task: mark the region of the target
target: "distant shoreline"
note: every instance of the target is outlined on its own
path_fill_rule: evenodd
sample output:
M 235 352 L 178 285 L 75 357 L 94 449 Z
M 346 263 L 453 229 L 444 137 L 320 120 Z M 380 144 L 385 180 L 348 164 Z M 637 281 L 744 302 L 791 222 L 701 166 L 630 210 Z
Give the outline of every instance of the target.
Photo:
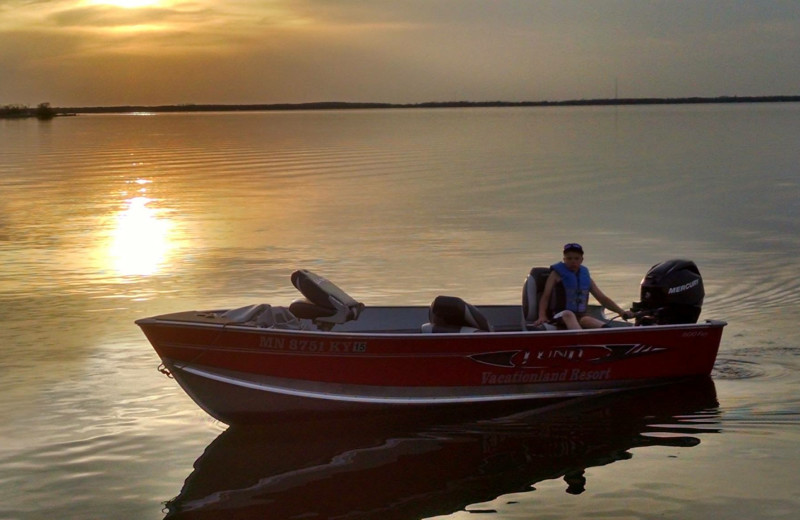
M 143 112 L 152 113 L 189 112 L 277 111 L 329 110 L 446 108 L 513 107 L 550 107 L 660 105 L 754 103 L 775 103 L 800 102 L 800 96 L 720 96 L 716 97 L 657 98 L 627 98 L 589 99 L 554 101 L 495 101 L 477 102 L 465 101 L 443 102 L 427 102 L 411 104 L 348 102 L 325 102 L 262 104 L 189 104 L 149 106 L 141 105 L 78 107 L 53 107 L 55 117 L 80 114 L 98 114 Z M 12 116 L 5 116 L 0 108 L 0 118 Z M 34 109 L 30 109 L 32 118 Z

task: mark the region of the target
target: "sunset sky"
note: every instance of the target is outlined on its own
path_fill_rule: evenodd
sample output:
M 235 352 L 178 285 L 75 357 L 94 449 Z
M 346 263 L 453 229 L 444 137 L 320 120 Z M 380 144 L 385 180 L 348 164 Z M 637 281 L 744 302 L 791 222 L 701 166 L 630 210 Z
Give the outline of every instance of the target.
M 429 101 L 529 101 L 613 97 L 616 81 L 620 97 L 651 97 L 783 95 L 800 95 L 800 1 L 794 0 L 147 0 L 0 0 L 0 105 L 51 103 L 55 106 L 208 103 L 296 103 L 320 101 L 348 101 L 410 103 Z

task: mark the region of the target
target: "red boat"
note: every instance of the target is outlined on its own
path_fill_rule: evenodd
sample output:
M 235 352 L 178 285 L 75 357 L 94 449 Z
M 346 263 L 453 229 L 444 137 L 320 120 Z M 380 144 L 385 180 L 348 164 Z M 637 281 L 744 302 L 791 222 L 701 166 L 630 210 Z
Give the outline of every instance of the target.
M 691 261 L 673 260 L 655 265 L 642 280 L 642 301 L 635 304 L 636 324 L 611 320 L 605 329 L 563 330 L 531 326 L 538 313 L 536 307 L 547 269 L 534 268 L 524 284 L 522 305 L 473 306 L 456 297 L 440 296 L 428 307 L 365 307 L 326 279 L 304 270 L 293 272 L 292 281 L 305 297 L 284 308 L 262 304 L 227 310 L 181 312 L 142 319 L 138 323 L 162 360 L 164 368 L 205 411 L 226 424 L 256 422 L 273 415 L 301 415 L 313 412 L 389 411 L 419 407 L 515 403 L 598 394 L 666 383 L 689 377 L 708 376 L 713 368 L 725 321 L 697 322 L 704 294 L 699 271 Z M 602 317 L 602 307 L 592 307 L 592 312 Z

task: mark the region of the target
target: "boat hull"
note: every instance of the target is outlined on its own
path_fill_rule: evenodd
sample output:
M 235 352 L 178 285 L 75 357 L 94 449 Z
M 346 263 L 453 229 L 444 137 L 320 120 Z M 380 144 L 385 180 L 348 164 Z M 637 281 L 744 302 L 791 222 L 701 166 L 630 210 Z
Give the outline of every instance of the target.
M 137 322 L 176 381 L 207 413 L 228 424 L 259 421 L 269 415 L 382 411 L 423 407 L 481 406 L 532 400 L 566 398 L 661 384 L 689 377 L 708 376 L 713 368 L 725 322 L 711 321 L 702 324 L 629 327 L 574 331 L 513 331 L 482 333 L 425 334 L 418 332 L 398 332 L 286 330 L 220 323 L 212 319 L 193 319 L 171 315 L 144 319 Z

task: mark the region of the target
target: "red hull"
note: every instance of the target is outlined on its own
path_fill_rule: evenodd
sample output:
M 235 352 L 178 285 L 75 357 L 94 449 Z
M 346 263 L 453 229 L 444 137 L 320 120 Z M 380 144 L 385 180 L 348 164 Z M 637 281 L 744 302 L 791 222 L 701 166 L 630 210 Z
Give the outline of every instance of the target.
M 685 377 L 709 375 L 713 368 L 725 323 L 715 321 L 701 324 L 611 328 L 594 330 L 538 332 L 522 331 L 462 334 L 444 334 L 299 331 L 218 324 L 210 320 L 178 320 L 168 315 L 138 321 L 159 356 L 189 394 L 208 412 L 226 422 L 237 422 L 236 417 L 278 412 L 406 405 L 450 404 L 581 395 L 656 384 Z

